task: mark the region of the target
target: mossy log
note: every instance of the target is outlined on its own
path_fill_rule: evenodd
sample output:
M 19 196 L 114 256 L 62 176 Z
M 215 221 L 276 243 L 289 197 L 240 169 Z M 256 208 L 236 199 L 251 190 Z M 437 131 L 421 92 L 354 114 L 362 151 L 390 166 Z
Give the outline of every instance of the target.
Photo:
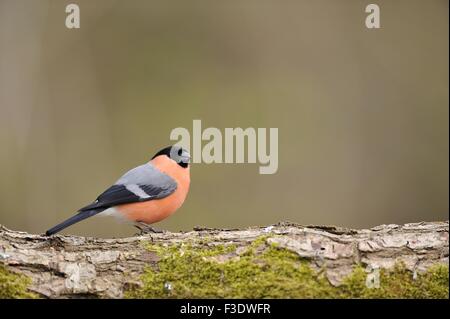
M 129 238 L 107 239 L 57 235 L 49 237 L 10 230 L 0 225 L 0 298 L 92 298 L 215 298 L 371 298 L 448 298 L 448 280 L 449 226 L 448 222 L 425 222 L 400 225 L 383 225 L 369 229 L 359 230 L 347 229 L 331 226 L 303 226 L 286 222 L 266 227 L 255 227 L 241 230 L 197 228 L 190 232 L 145 234 Z

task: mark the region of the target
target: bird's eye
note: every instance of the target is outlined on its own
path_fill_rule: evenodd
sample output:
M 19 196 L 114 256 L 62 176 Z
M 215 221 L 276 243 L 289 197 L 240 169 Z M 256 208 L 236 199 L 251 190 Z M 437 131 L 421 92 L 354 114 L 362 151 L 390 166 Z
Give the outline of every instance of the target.
M 181 156 L 182 154 L 182 149 L 179 149 L 178 151 L 178 155 Z

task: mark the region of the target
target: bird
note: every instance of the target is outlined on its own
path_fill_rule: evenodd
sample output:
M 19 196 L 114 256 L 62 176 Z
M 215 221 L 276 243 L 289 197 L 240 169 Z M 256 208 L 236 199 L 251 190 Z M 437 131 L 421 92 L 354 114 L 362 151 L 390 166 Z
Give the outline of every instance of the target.
M 46 231 L 45 235 L 50 236 L 57 233 L 70 226 L 83 220 L 96 215 L 111 216 L 127 221 L 133 222 L 142 232 L 157 232 L 150 225 L 168 217 L 181 207 L 187 196 L 190 185 L 190 153 L 179 145 L 172 145 L 162 149 L 153 156 L 149 162 L 131 169 L 123 175 L 111 186 L 98 196 L 94 202 L 79 209 L 77 213 L 71 217 Z

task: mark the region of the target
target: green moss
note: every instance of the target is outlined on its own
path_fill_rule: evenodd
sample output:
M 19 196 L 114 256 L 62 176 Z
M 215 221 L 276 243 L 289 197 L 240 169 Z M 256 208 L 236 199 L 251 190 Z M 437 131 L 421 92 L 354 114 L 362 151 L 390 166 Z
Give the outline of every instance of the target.
M 380 288 L 367 288 L 366 283 L 367 274 L 362 266 L 357 266 L 351 275 L 347 277 L 339 287 L 332 286 L 322 273 L 312 270 L 307 261 L 300 259 L 295 253 L 266 244 L 264 238 L 257 240 L 246 249 L 237 251 L 235 245 L 210 247 L 187 245 L 161 246 L 155 245 L 149 246 L 149 249 L 157 252 L 161 258 L 156 267 L 148 267 L 142 276 L 142 288 L 127 291 L 126 297 L 131 298 L 449 298 L 448 285 L 449 281 L 448 266 L 440 265 L 433 267 L 427 272 L 413 279 L 412 273 L 400 265 L 390 272 L 380 271 Z
M 0 299 L 11 299 L 36 298 L 36 295 L 28 291 L 27 287 L 28 287 L 31 281 L 30 279 L 22 275 L 15 274 L 7 270 L 4 266 L 0 264 Z
M 352 275 L 346 279 L 340 289 L 343 297 L 358 298 L 444 298 L 449 299 L 449 269 L 447 265 L 439 264 L 429 268 L 426 273 L 420 275 L 414 280 L 412 273 L 406 269 L 403 265 L 398 264 L 393 271 L 380 270 L 380 281 L 379 288 L 375 289 L 368 288 L 365 284 L 366 273 L 362 267 L 356 268 Z

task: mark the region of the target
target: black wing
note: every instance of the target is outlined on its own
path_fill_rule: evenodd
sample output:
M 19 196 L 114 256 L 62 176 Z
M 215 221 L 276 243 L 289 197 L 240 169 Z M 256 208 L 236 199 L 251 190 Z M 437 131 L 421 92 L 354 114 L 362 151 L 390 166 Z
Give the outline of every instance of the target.
M 99 208 L 103 208 L 105 209 L 113 206 L 130 203 L 146 201 L 154 199 L 160 199 L 169 195 L 175 191 L 177 187 L 176 183 L 170 184 L 163 187 L 152 185 L 140 185 L 134 184 L 134 188 L 139 187 L 138 191 L 134 190 L 130 190 L 130 185 L 113 185 L 99 196 L 93 203 L 82 208 L 78 211 L 84 211 Z

